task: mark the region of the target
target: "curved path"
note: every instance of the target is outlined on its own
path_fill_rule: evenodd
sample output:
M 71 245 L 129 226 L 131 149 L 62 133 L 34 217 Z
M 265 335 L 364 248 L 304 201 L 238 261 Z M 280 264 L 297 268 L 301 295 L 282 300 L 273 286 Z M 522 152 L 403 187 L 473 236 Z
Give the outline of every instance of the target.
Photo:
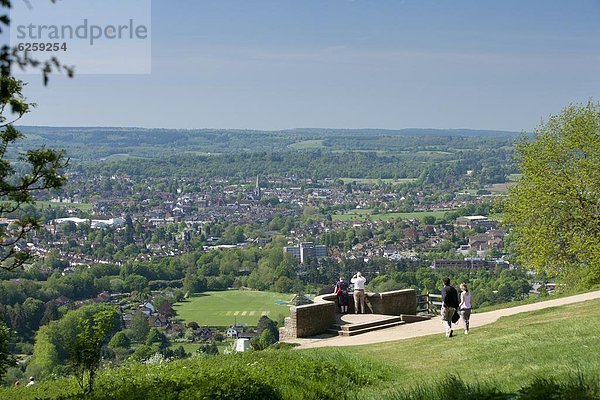
M 427 321 L 401 325 L 399 326 L 370 332 L 355 336 L 346 337 L 340 336 L 333 337 L 329 336 L 319 336 L 312 338 L 303 338 L 286 340 L 286 342 L 301 344 L 296 348 L 300 349 L 335 346 L 345 346 L 360 345 L 399 340 L 436 334 L 443 336 L 443 328 L 440 317 L 436 317 Z M 471 328 L 475 328 L 495 322 L 501 317 L 552 307 L 571 304 L 596 299 L 600 299 L 600 291 L 592 292 L 535 303 L 529 304 L 482 313 L 473 314 L 471 320 Z M 459 324 L 458 332 L 462 335 L 462 330 Z

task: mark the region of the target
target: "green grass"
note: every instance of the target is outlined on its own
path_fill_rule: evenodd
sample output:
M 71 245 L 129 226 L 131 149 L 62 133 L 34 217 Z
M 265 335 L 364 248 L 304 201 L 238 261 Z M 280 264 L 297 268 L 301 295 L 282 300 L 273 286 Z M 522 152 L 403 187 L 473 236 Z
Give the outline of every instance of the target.
M 598 376 L 600 372 L 600 315 L 600 299 L 583 303 L 545 309 L 502 318 L 496 323 L 473 329 L 467 337 L 461 333 L 449 340 L 443 336 L 441 324 L 439 335 L 352 348 L 353 353 L 370 361 L 380 361 L 398 371 L 398 378 L 391 386 L 407 388 L 414 386 L 416 382 L 429 382 L 442 380 L 449 372 L 457 375 L 467 383 L 494 382 L 497 388 L 506 391 L 514 391 L 538 377 L 560 378 L 580 372 L 587 376 Z M 472 320 L 476 321 L 477 315 L 473 314 Z
M 537 297 L 530 295 L 522 300 L 517 300 L 504 303 L 487 306 L 474 309 L 473 313 L 480 313 L 492 311 L 500 309 L 511 308 L 523 305 L 537 303 L 545 301 L 552 300 L 564 297 L 576 295 L 585 293 L 591 291 L 600 290 L 600 286 L 594 286 L 588 289 L 576 289 L 560 290 L 556 291 L 549 295 L 542 297 Z
M 394 185 L 400 185 L 398 184 L 408 183 L 416 181 L 416 178 L 411 178 L 389 179 L 367 178 L 340 178 L 345 183 L 351 183 L 355 182 L 358 184 L 375 184 L 380 181 L 384 183 L 390 183 Z
M 288 146 L 290 148 L 296 150 L 300 150 L 315 149 L 324 148 L 323 142 L 325 142 L 322 140 L 304 140 L 306 141 L 302 141 L 294 143 Z
M 375 221 L 388 221 L 392 219 L 414 219 L 412 218 L 420 219 L 426 216 L 433 216 L 437 218 L 442 218 L 447 211 L 436 211 L 414 212 L 409 212 L 405 213 L 395 212 L 386 213 L 370 214 L 372 210 L 358 209 L 349 211 L 343 214 L 333 214 L 331 219 L 339 221 L 364 221 L 368 220 Z
M 513 187 L 515 184 L 515 182 L 508 182 L 506 183 L 499 183 L 495 184 L 485 187 L 485 189 L 489 190 L 494 194 L 503 194 L 508 193 L 509 188 Z
M 102 158 L 105 161 L 120 161 L 134 159 L 150 159 L 150 157 L 132 155 L 128 153 L 115 153 Z
M 185 398 L 204 399 L 217 398 L 240 399 L 397 399 L 449 399 L 599 399 L 600 353 L 600 299 L 583 303 L 551 308 L 502 318 L 496 323 L 473 329 L 468 336 L 461 335 L 448 339 L 442 333 L 430 336 L 400 341 L 340 348 L 326 348 L 294 351 L 266 351 L 205 358 L 201 357 L 157 365 L 131 364 L 121 368 L 101 371 L 97 379 L 97 390 L 89 397 L 81 395 L 72 378 L 49 379 L 31 388 L 0 389 L 0 399 L 174 399 Z
M 381 380 L 385 373 L 378 367 L 340 350 L 321 354 L 304 354 L 294 351 L 268 351 L 233 354 L 228 356 L 198 357 L 192 359 L 152 365 L 133 363 L 120 368 L 102 371 L 96 378 L 96 390 L 89 396 L 82 395 L 73 378 L 46 381 L 29 388 L 9 389 L 0 389 L 0 399 L 22 400 L 45 399 L 143 400 L 186 399 L 229 399 L 260 400 L 264 399 L 333 400 L 343 399 L 365 387 Z
M 203 326 L 228 326 L 236 322 L 243 322 L 254 327 L 260 317 L 264 312 L 270 319 L 277 320 L 279 315 L 289 316 L 289 305 L 275 303 L 279 302 L 289 302 L 294 295 L 267 292 L 249 291 L 217 291 L 215 292 L 207 292 L 196 295 L 183 302 L 175 304 L 174 308 L 177 312 L 178 316 L 186 322 L 194 321 Z
M 75 208 L 84 211 L 88 211 L 92 209 L 92 204 L 86 203 L 72 203 L 60 202 L 40 201 L 36 201 L 35 206 L 39 208 L 48 208 L 48 206 L 57 207 L 64 207 Z

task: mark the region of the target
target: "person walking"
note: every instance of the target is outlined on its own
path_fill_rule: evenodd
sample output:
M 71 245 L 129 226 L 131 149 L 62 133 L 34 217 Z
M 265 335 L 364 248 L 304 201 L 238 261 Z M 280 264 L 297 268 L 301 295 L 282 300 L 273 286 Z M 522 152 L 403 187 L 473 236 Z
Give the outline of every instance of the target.
M 334 292 L 337 296 L 338 302 L 340 309 L 340 313 L 343 314 L 347 313 L 348 309 L 348 293 L 349 285 L 345 281 L 343 277 L 339 277 L 339 281 L 336 283 L 335 287 Z
M 442 323 L 445 329 L 446 337 L 452 337 L 453 333 L 452 326 L 452 318 L 454 314 L 458 309 L 459 305 L 458 293 L 455 288 L 451 286 L 449 277 L 444 277 L 443 282 L 444 286 L 441 291 L 442 301 L 441 313 L 442 317 Z
M 361 272 L 357 272 L 351 279 L 351 283 L 354 284 L 354 290 L 353 294 L 355 306 L 355 314 L 358 314 L 360 308 L 360 313 L 365 313 L 365 287 L 366 279 L 362 276 Z
M 26 387 L 29 387 L 35 385 L 35 381 L 33 376 L 32 375 L 29 379 L 29 381 L 26 385 Z
M 463 282 L 460 286 L 461 291 L 460 298 L 460 304 L 459 306 L 460 314 L 462 318 L 464 327 L 464 331 L 465 335 L 468 335 L 470 318 L 472 306 L 471 301 L 471 294 L 468 289 L 467 285 Z

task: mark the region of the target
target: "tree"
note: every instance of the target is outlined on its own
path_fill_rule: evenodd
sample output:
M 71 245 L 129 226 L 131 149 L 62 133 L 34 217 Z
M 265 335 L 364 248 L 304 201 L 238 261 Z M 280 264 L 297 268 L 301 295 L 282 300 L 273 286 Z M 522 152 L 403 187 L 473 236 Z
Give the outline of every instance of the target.
M 200 345 L 196 352 L 201 355 L 207 356 L 218 355 L 219 353 L 218 347 L 214 341 L 204 343 Z
M 556 275 L 566 282 L 590 285 L 600 283 L 600 104 L 590 102 L 586 105 L 570 105 L 559 115 L 553 116 L 537 130 L 534 141 L 521 141 L 516 147 L 522 178 L 510 192 L 509 199 L 505 205 L 506 221 L 510 226 L 518 259 L 526 267 L 533 267 L 538 271 L 546 271 Z
M 150 346 L 144 345 L 140 345 L 142 346 L 137 347 L 132 356 L 133 359 L 139 361 L 144 361 L 148 359 L 153 355 L 156 354 L 156 350 Z
M 22 93 L 24 83 L 12 77 L 2 75 L 0 79 L 0 199 L 0 216 L 5 216 L 18 210 L 24 205 L 34 203 L 33 193 L 62 187 L 66 179 L 60 171 L 67 166 L 68 161 L 64 156 L 64 152 L 42 148 L 35 150 L 29 150 L 25 153 L 20 155 L 17 160 L 9 160 L 14 147 L 19 139 L 23 138 L 23 134 L 14 128 L 13 124 L 30 111 L 32 104 L 28 103 Z M 22 265 L 31 258 L 30 254 L 16 245 L 31 230 L 39 228 L 40 221 L 33 215 L 25 215 L 15 222 L 6 227 L 0 227 L 0 267 L 7 269 L 13 269 Z M 17 162 L 26 166 L 24 173 L 22 166 L 16 167 Z
M 108 337 L 115 327 L 116 310 L 111 310 L 106 310 L 96 313 L 93 317 L 80 319 L 78 326 L 79 332 L 75 340 L 71 345 L 70 365 L 79 385 L 86 395 L 91 393 L 93 389 L 94 379 L 102 358 L 102 348 Z
M 151 346 L 155 343 L 157 343 L 159 349 L 163 349 L 164 348 L 168 345 L 168 341 L 165 335 L 156 328 L 151 328 L 147 336 L 146 340 L 146 344 L 147 346 Z
M 8 368 L 16 365 L 15 360 L 10 353 L 9 348 L 10 331 L 3 322 L 0 322 L 0 381 L 7 371 Z
M 28 103 L 22 94 L 23 82 L 12 77 L 12 67 L 15 63 L 22 69 L 29 67 L 41 67 L 44 83 L 47 84 L 49 74 L 53 71 L 66 71 L 69 77 L 73 76 L 73 67 L 63 67 L 56 58 L 41 62 L 30 57 L 28 53 L 5 45 L 0 48 L 0 202 L 0 218 L 19 209 L 24 205 L 34 203 L 33 193 L 62 187 L 66 179 L 59 171 L 69 163 L 63 152 L 42 148 L 28 151 L 20 155 L 18 160 L 9 160 L 11 149 L 23 135 L 12 125 L 30 111 L 34 104 Z M 13 269 L 22 265 L 30 258 L 30 254 L 15 245 L 30 231 L 39 227 L 39 221 L 31 215 L 26 215 L 7 227 L 0 228 L 0 268 Z M 7 12 L 11 7 L 11 0 L 0 0 L 2 11 L 0 15 L 0 33 L 9 28 L 10 22 Z M 27 166 L 26 170 L 15 168 L 16 161 Z
M 139 342 L 143 342 L 147 337 L 150 329 L 147 318 L 141 311 L 137 311 L 133 316 L 132 320 L 131 329 L 132 334 L 133 338 Z
M 131 341 L 127 335 L 122 331 L 120 331 L 115 334 L 111 339 L 108 345 L 108 347 L 113 348 L 121 348 L 128 349 L 131 345 Z
M 256 350 L 262 350 L 275 343 L 279 341 L 279 332 L 276 323 L 272 320 L 266 316 L 261 316 L 258 322 L 257 327 L 257 336 L 252 339 L 251 342 L 252 347 Z
M 22 94 L 23 83 L 11 76 L 11 67 L 15 62 L 22 68 L 29 66 L 36 67 L 41 66 L 45 85 L 53 69 L 60 71 L 63 67 L 56 58 L 46 61 L 42 64 L 38 61 L 30 58 L 28 54 L 5 45 L 0 48 L 0 217 L 15 211 L 23 205 L 34 203 L 32 193 L 50 189 L 60 188 L 65 183 L 65 177 L 58 172 L 69 164 L 63 152 L 46 149 L 29 150 L 11 162 L 8 158 L 11 148 L 24 135 L 14 128 L 13 124 L 29 111 L 33 105 L 27 102 Z M 39 227 L 40 223 L 35 217 L 26 215 L 7 227 L 0 227 L 0 268 L 13 269 L 21 266 L 32 257 L 29 253 L 17 247 L 17 243 L 26 236 L 28 232 Z M 4 334 L 9 330 L 0 322 L 0 378 L 6 372 L 5 368 L 15 362 L 7 348 L 8 336 Z M 5 13 L 11 6 L 11 0 L 0 0 L 2 11 L 0 15 L 0 33 L 9 27 L 10 17 Z M 26 165 L 26 169 L 19 168 L 19 173 L 15 167 L 15 160 Z M 65 68 L 69 76 L 73 75 L 73 68 Z

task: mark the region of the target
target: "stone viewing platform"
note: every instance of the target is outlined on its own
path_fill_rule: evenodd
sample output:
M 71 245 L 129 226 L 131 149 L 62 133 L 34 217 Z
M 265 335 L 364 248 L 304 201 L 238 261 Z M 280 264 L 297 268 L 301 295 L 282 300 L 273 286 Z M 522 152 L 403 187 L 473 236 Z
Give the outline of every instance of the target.
M 303 338 L 296 338 L 282 339 L 282 341 L 298 344 L 297 349 L 302 349 L 326 347 L 349 346 L 366 345 L 385 342 L 409 339 L 431 335 L 439 335 L 440 340 L 447 340 L 444 334 L 440 318 L 438 317 L 427 320 L 419 316 L 414 316 L 413 324 L 408 324 L 409 315 L 402 315 L 407 323 L 384 329 L 380 329 L 353 336 L 343 336 L 338 334 L 326 333 Z M 471 329 L 475 328 L 475 332 L 479 327 L 496 322 L 499 318 L 526 312 L 592 300 L 600 299 L 600 290 L 587 293 L 554 299 L 481 313 L 474 314 L 471 320 Z M 363 315 L 346 315 L 342 317 L 377 318 L 376 316 L 365 314 Z
M 338 313 L 337 296 L 332 293 L 317 296 L 312 304 L 290 307 L 290 317 L 285 318 L 285 325 L 280 330 L 280 337 L 282 341 L 299 338 L 340 336 L 352 336 L 380 329 L 393 327 L 407 323 L 420 321 L 429 319 L 429 317 L 417 315 L 417 296 L 415 290 L 410 289 L 379 293 L 365 293 L 367 314 L 354 314 L 354 304 L 351 292 L 349 296 L 348 314 L 342 315 Z
M 391 316 L 376 314 L 338 314 L 336 317 L 336 323 L 326 332 L 334 335 L 347 336 L 352 336 L 380 329 L 383 329 L 400 325 L 405 323 L 400 316 Z

